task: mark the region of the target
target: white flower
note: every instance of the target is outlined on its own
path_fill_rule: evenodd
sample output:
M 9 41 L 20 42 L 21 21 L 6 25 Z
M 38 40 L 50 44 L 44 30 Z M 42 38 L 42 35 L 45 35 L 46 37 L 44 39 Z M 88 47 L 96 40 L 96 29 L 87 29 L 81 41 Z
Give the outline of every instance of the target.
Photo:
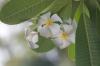
M 28 41 L 30 48 L 35 49 L 39 47 L 36 43 L 38 42 L 38 33 L 29 29 L 28 27 L 25 31 L 25 36 L 27 41 Z
M 70 19 L 66 22 L 69 24 L 63 24 L 62 23 L 61 28 L 58 33 L 57 32 L 55 36 L 54 34 L 55 38 L 54 40 L 53 38 L 53 40 L 57 46 L 61 48 L 62 49 L 68 47 L 70 44 L 75 43 L 75 38 L 76 26 L 75 27 L 76 23 L 77 22 L 72 22 Z M 69 21 L 70 21 L 70 22 L 69 23 Z
M 38 31 L 40 34 L 42 36 L 47 38 L 52 36 L 52 33 L 54 33 L 54 34 L 58 32 L 59 29 L 60 31 L 60 25 L 57 23 L 62 23 L 62 21 L 58 15 L 56 14 L 51 15 L 51 13 L 49 12 L 45 14 L 39 17 L 41 18 L 38 20 Z M 55 22 L 56 22 L 56 23 L 55 24 Z

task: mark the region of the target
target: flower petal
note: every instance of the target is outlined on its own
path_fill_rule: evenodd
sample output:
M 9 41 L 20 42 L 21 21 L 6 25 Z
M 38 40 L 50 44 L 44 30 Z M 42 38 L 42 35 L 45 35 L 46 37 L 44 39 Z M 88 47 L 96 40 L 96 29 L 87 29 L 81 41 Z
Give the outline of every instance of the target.
M 51 37 L 51 33 L 49 29 L 44 27 L 39 26 L 38 28 L 38 32 L 39 32 L 41 36 L 48 38 Z
M 71 42 L 66 40 L 67 41 L 63 41 L 63 43 L 60 47 L 60 49 L 63 49 L 67 47 L 71 44 Z
M 32 31 L 28 28 L 27 30 L 26 28 L 25 37 L 26 35 L 26 39 L 28 42 L 30 47 L 32 48 L 36 48 L 40 47 L 36 44 L 38 41 L 38 33 L 34 31 Z
M 49 13 L 46 13 L 41 16 L 40 17 L 44 19 L 46 19 L 50 18 L 51 12 L 47 12 Z
M 54 39 L 53 40 L 57 46 L 61 49 L 63 49 L 67 47 L 71 44 L 71 42 L 66 40 L 67 41 L 64 41 L 58 38 Z
M 56 14 L 55 14 L 51 16 L 51 18 L 55 23 L 55 21 L 59 21 L 59 22 L 63 23 L 60 17 Z
M 72 25 L 76 33 L 77 26 L 77 24 L 74 18 Z
M 60 33 L 60 25 L 56 24 L 53 24 L 53 25 L 49 27 L 51 32 L 52 32 L 53 35 L 56 35 Z
M 33 49 L 39 48 L 39 45 L 36 44 L 31 41 L 29 41 L 29 47 Z
M 67 21 L 67 24 L 68 22 L 70 26 L 71 24 L 75 32 L 77 28 L 77 24 L 75 18 L 73 21 L 70 17 Z
M 34 42 L 34 43 L 38 41 L 38 36 L 37 32 L 31 31 L 33 32 L 30 32 L 26 38 L 29 42 L 30 41 Z
M 32 35 L 32 42 L 34 43 L 38 42 L 38 36 L 37 32 L 32 32 L 31 35 L 32 33 L 31 37 Z
M 30 33 L 32 31 L 28 28 L 25 28 L 25 34 L 26 38 Z
M 69 39 L 72 43 L 75 43 L 75 33 L 71 33 L 73 34 L 70 34 Z
M 48 20 L 50 17 L 51 13 L 49 12 L 45 14 L 39 17 L 41 18 L 38 20 L 38 24 L 39 26 L 44 24 L 46 20 Z
M 72 22 L 72 19 L 70 17 L 67 21 L 67 22 L 70 26 Z
M 71 25 L 63 24 L 64 31 L 68 33 L 69 35 L 72 31 L 73 33 L 73 26 Z
M 61 46 L 63 42 L 58 38 L 54 38 L 56 39 L 52 39 L 56 45 L 56 46 L 60 47 Z

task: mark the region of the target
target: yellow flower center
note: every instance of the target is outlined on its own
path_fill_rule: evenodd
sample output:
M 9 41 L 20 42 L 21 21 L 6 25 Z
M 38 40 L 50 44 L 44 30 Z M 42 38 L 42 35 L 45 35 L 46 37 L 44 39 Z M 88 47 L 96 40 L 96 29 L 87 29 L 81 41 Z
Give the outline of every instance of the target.
M 48 19 L 45 24 L 46 27 L 48 27 L 52 25 L 53 23 L 54 22 L 50 19 Z
M 69 35 L 65 32 L 62 32 L 60 35 L 60 39 L 63 40 L 67 40 L 68 36 Z

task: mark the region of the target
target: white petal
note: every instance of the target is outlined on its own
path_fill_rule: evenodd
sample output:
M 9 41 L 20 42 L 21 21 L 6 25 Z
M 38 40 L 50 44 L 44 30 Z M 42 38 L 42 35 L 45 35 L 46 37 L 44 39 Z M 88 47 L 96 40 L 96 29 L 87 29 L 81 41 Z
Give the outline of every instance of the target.
M 59 34 L 61 30 L 60 29 L 60 25 L 56 24 L 53 24 L 53 25 L 49 27 L 51 32 L 52 32 L 53 35 L 55 35 Z
M 69 46 L 71 43 L 70 41 L 63 41 L 63 43 L 60 47 L 60 49 L 63 49 Z
M 73 34 L 70 34 L 69 39 L 72 43 L 75 43 L 75 33 L 71 33 Z
M 56 14 L 55 14 L 51 16 L 51 19 L 54 21 L 58 21 L 62 23 L 62 21 L 60 17 Z
M 45 23 L 48 19 L 49 18 L 42 19 L 44 18 L 40 18 L 38 21 L 38 26 L 40 26 L 44 24 L 45 24 Z
M 30 41 L 29 42 L 29 47 L 33 49 L 39 48 L 40 47 L 36 44 Z
M 72 19 L 70 17 L 67 21 L 67 23 L 71 25 L 72 21 Z
M 56 45 L 56 46 L 60 47 L 61 46 L 63 42 L 58 38 L 54 38 L 56 39 L 52 39 Z
M 47 19 L 43 19 L 41 17 L 38 21 L 38 26 L 40 26 L 44 24 L 45 24 L 45 23 Z
M 50 17 L 51 13 L 49 12 L 45 14 L 39 17 L 41 18 L 38 20 L 38 24 L 39 26 L 44 24 L 46 20 L 48 20 Z
M 33 44 L 34 43 L 38 42 L 38 36 L 37 32 L 32 32 L 32 37 L 33 35 L 32 40 Z
M 49 29 L 44 27 L 39 26 L 38 28 L 38 32 L 39 32 L 41 36 L 46 37 L 46 38 L 51 37 L 51 33 Z
M 70 18 L 66 21 L 70 24 L 68 25 L 72 25 L 74 31 L 76 31 L 77 27 L 77 24 L 75 19 L 73 20 Z
M 67 47 L 71 44 L 71 42 L 66 40 L 67 41 L 64 41 L 58 38 L 54 39 L 53 40 L 57 46 L 61 49 L 63 49 Z
M 38 41 L 38 36 L 37 32 L 32 31 L 30 34 L 29 32 L 29 35 L 25 38 L 29 41 L 33 41 L 34 43 Z M 35 42 L 35 40 L 36 40 L 36 41 Z
M 69 33 L 73 32 L 73 26 L 71 25 L 63 24 L 63 27 L 66 33 L 67 31 L 68 35 Z
M 76 33 L 77 26 L 77 24 L 74 18 L 72 25 Z
M 30 47 L 33 48 L 37 48 L 40 47 L 36 44 L 38 41 L 38 33 L 34 31 L 31 31 L 30 33 L 30 29 L 28 33 L 27 31 L 26 39 L 28 42 Z
M 45 19 L 51 18 L 50 17 L 51 13 L 49 12 L 45 14 L 44 13 L 41 17 L 40 15 L 40 18 Z
M 28 28 L 25 28 L 25 34 L 26 38 L 30 33 L 32 31 Z

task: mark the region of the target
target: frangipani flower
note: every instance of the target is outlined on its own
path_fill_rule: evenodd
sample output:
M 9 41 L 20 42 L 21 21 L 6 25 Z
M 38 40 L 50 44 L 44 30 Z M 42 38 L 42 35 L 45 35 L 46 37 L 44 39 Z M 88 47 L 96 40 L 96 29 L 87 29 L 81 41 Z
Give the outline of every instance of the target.
M 59 29 L 60 31 L 60 25 L 56 23 L 62 23 L 62 21 L 60 17 L 56 14 L 51 15 L 51 13 L 49 12 L 45 14 L 39 17 L 41 18 L 38 20 L 38 24 L 39 28 L 38 26 L 38 31 L 40 34 L 42 36 L 47 38 L 52 36 L 52 33 L 54 33 L 54 34 L 58 32 Z
M 51 15 L 51 13 L 49 12 L 41 16 L 40 17 L 38 20 L 38 24 L 36 26 L 38 32 L 33 31 L 32 30 L 28 28 L 27 30 L 26 28 L 26 34 L 25 32 L 26 38 L 26 39 L 29 43 L 30 47 L 33 49 L 35 49 L 39 47 L 37 43 L 39 40 L 38 34 L 39 32 L 39 35 L 45 37 L 46 38 L 50 38 L 51 41 L 51 38 L 60 49 L 63 49 L 69 46 L 70 44 L 75 43 L 75 36 L 77 25 L 75 21 L 76 20 L 72 21 L 70 18 L 65 22 L 67 23 L 63 23 L 63 22 L 60 17 L 56 14 Z
M 75 28 L 76 23 L 71 21 L 70 24 L 68 21 L 70 21 L 70 19 L 66 22 L 68 22 L 68 24 L 63 24 L 61 25 L 61 29 L 57 31 L 60 31 L 54 35 L 55 37 L 53 40 L 58 47 L 62 49 L 68 47 L 70 44 L 75 43 L 75 34 L 76 28 L 75 30 L 76 26 Z
M 28 29 L 25 30 L 26 41 L 27 40 L 28 41 L 30 48 L 35 49 L 39 47 L 36 43 L 38 42 L 38 33 L 34 31 L 33 31 L 28 28 Z

